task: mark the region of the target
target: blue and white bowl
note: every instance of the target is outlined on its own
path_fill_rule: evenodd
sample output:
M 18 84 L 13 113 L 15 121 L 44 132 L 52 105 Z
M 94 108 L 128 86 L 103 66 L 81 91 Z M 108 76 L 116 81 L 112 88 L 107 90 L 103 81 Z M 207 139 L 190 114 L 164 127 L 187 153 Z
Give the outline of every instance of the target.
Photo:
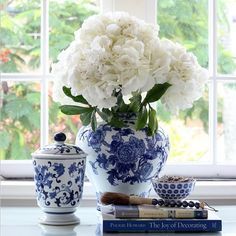
M 152 179 L 152 181 L 153 187 L 158 196 L 162 199 L 167 200 L 182 200 L 188 197 L 194 189 L 196 180 L 191 178 L 187 181 L 183 182 L 166 182 L 159 179 Z
M 64 133 L 59 133 L 54 136 L 55 143 L 44 147 L 38 150 L 32 154 L 34 170 L 34 178 L 38 205 L 43 211 L 45 213 L 40 222 L 49 225 L 66 225 L 79 223 L 79 219 L 74 213 L 76 210 L 82 197 L 83 189 L 86 158 L 86 154 L 81 149 L 76 146 L 65 144 L 66 137 Z

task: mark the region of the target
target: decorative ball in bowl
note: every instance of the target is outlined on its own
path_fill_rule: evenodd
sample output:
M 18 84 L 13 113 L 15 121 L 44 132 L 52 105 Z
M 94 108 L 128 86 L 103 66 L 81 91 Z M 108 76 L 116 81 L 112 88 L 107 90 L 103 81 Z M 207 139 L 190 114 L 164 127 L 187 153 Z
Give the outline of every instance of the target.
M 195 179 L 191 177 L 173 176 L 164 176 L 160 178 L 156 178 L 152 179 L 152 181 L 153 187 L 158 196 L 162 199 L 167 200 L 182 200 L 188 197 L 194 189 L 196 180 Z

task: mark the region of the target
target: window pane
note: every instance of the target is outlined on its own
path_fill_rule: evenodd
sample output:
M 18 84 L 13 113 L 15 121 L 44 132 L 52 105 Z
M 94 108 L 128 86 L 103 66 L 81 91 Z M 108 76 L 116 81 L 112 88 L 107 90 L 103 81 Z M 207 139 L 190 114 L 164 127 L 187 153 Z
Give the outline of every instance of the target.
M 236 100 L 236 83 L 230 82 L 225 83 L 219 82 L 218 87 L 218 115 L 217 138 L 217 149 L 218 161 L 222 162 L 225 161 L 230 162 L 228 161 L 236 162 L 236 106 L 233 104 Z
M 236 0 L 220 0 L 216 3 L 218 3 L 217 14 L 218 12 L 218 33 L 218 72 L 222 74 L 236 74 L 236 46 L 235 41 L 236 43 Z
M 191 1 L 187 0 L 158 0 L 157 3 L 158 4 L 157 8 L 158 12 L 157 11 L 158 18 L 157 20 L 160 27 L 160 31 L 159 33 L 160 37 L 164 37 L 173 40 L 182 44 L 190 51 L 194 53 L 197 57 L 199 62 L 203 67 L 207 68 L 208 64 L 208 1 L 206 0 Z
M 176 164 L 180 163 L 195 162 L 198 164 L 203 163 L 207 163 L 211 162 L 209 151 L 208 119 L 208 92 L 205 92 L 204 96 L 194 104 L 193 108 L 186 110 L 182 112 L 177 116 L 172 116 L 166 111 L 163 108 L 159 103 L 157 107 L 157 112 L 159 119 L 159 126 L 163 127 L 168 131 L 170 140 L 170 152 L 168 160 L 169 164 L 173 162 Z
M 75 141 L 76 135 L 78 131 L 78 130 L 82 125 L 81 123 L 78 115 L 73 116 L 69 116 L 64 114 L 60 112 L 59 106 L 60 104 L 54 102 L 52 98 L 52 83 L 50 83 L 49 86 L 49 143 L 53 142 L 53 138 L 55 133 L 59 132 L 63 132 L 66 134 L 67 138 L 66 142 L 73 144 Z
M 40 144 L 40 83 L 23 83 L 7 82 L 3 81 L 1 85 L 1 93 L 3 96 L 0 100 L 0 108 L 1 112 L 0 121 L 0 159 L 27 159 L 31 158 L 30 153 L 38 148 Z
M 62 49 L 66 48 L 74 38 L 74 32 L 81 27 L 84 20 L 90 16 L 98 12 L 98 8 L 95 3 L 98 1 L 94 0 L 82 0 L 84 1 L 70 0 L 71 1 L 64 0 L 60 1 L 56 0 L 51 0 L 49 4 L 49 14 L 50 36 L 49 40 L 50 48 L 49 52 L 50 56 L 50 63 L 55 62 L 59 53 Z
M 208 65 L 208 1 L 206 0 L 193 1 L 185 0 L 178 0 L 174 1 L 170 0 L 157 0 L 158 18 L 157 20 L 160 27 L 160 38 L 164 37 L 183 44 L 187 49 L 196 55 L 200 64 L 207 69 Z M 206 90 L 204 95 L 200 100 L 196 102 L 192 108 L 180 113 L 177 117 L 172 117 L 161 107 L 157 108 L 158 115 L 161 119 L 160 126 L 166 126 L 169 131 L 171 149 L 168 161 L 176 163 L 190 162 L 203 163 L 210 162 L 209 147 L 208 122 L 208 91 Z
M 84 20 L 90 16 L 98 13 L 99 9 L 97 5 L 96 6 L 97 0 L 85 0 L 81 1 L 73 0 L 69 1 L 63 0 L 62 1 L 52 0 L 49 4 L 49 15 L 50 35 L 49 42 L 50 48 L 49 52 L 50 56 L 50 64 L 56 61 L 59 53 L 70 44 L 70 42 L 74 40 L 74 32 L 80 28 Z M 79 127 L 81 127 L 79 116 L 68 116 L 61 113 L 59 109 L 59 104 L 53 102 L 52 97 L 52 85 L 50 82 L 49 89 L 49 142 L 53 142 L 53 135 L 57 132 L 62 132 L 66 133 L 67 137 L 67 142 L 74 143 L 75 141 L 75 137 Z
M 16 0 L 10 1 L 3 0 L 1 3 L 1 9 L 1 20 L 0 43 L 0 71 L 3 72 L 13 73 L 14 72 L 22 72 L 26 73 L 31 72 L 37 72 L 39 68 L 40 58 L 40 0 L 35 0 L 31 1 L 25 0 Z

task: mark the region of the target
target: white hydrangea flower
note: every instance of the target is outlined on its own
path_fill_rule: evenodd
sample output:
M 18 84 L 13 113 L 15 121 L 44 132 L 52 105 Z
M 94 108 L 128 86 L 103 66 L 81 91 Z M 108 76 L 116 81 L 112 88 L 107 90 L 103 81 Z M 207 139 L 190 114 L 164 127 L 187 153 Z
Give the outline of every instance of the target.
M 204 87 L 206 81 L 208 77 L 207 70 L 201 67 L 198 63 L 196 57 L 192 53 L 186 52 L 186 49 L 178 43 L 174 43 L 169 40 L 165 39 L 161 41 L 163 46 L 169 52 L 171 60 L 170 64 L 170 68 L 166 78 L 166 82 L 170 83 L 171 85 L 163 96 L 161 100 L 162 102 L 172 113 L 177 114 L 179 110 L 183 110 L 192 107 L 193 102 L 197 100 L 201 97 Z
M 113 95 L 114 90 L 120 90 L 124 96 L 128 96 L 133 92 L 138 91 L 144 93 L 148 91 L 156 84 L 162 84 L 167 82 L 172 85 L 163 96 L 162 101 L 173 113 L 191 106 L 193 102 L 201 95 L 203 85 L 206 78 L 205 72 L 199 65 L 194 55 L 188 52 L 180 45 L 167 40 L 160 40 L 158 36 L 158 26 L 148 24 L 143 21 L 122 12 L 117 12 L 93 16 L 85 20 L 81 28 L 75 32 L 75 39 L 68 48 L 61 52 L 58 57 L 58 63 L 52 67 L 55 75 L 53 94 L 54 100 L 64 104 L 71 104 L 70 100 L 63 94 L 62 87 L 66 86 L 71 88 L 71 91 L 74 96 L 81 95 L 88 101 L 90 105 L 100 108 L 112 108 L 116 103 L 116 99 Z

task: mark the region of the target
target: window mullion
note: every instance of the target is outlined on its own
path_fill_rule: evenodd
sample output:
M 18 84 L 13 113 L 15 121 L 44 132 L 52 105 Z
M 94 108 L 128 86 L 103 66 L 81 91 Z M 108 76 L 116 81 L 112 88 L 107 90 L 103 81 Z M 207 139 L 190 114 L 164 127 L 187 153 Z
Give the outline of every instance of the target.
M 24 81 L 26 82 L 39 81 L 41 80 L 43 76 L 40 74 L 32 74 L 16 73 L 2 73 L 1 76 L 2 81 Z M 48 76 L 49 79 L 53 76 L 49 75 Z
M 146 6 L 145 9 L 145 21 L 149 23 L 157 24 L 157 0 L 148 0 L 150 1 L 145 1 Z
M 209 69 L 210 75 L 212 79 L 210 80 L 209 93 L 209 123 L 210 145 L 210 151 L 213 158 L 213 164 L 216 165 L 217 152 L 216 148 L 217 136 L 217 131 L 216 133 L 217 127 L 217 83 L 216 79 L 217 73 L 217 7 L 216 0 L 209 0 L 208 11 L 208 16 L 209 26 L 208 24 L 209 32 Z
M 42 73 L 41 88 L 41 132 L 40 130 L 41 135 L 40 139 L 41 146 L 44 146 L 48 141 L 48 85 L 47 76 L 49 72 L 49 28 L 48 24 L 49 24 L 48 20 L 49 16 L 49 5 L 47 0 L 42 0 L 41 3 L 41 59 L 41 69 Z
M 214 79 L 217 81 L 224 81 L 235 82 L 236 78 L 236 76 L 234 75 L 216 75 L 218 76 Z

